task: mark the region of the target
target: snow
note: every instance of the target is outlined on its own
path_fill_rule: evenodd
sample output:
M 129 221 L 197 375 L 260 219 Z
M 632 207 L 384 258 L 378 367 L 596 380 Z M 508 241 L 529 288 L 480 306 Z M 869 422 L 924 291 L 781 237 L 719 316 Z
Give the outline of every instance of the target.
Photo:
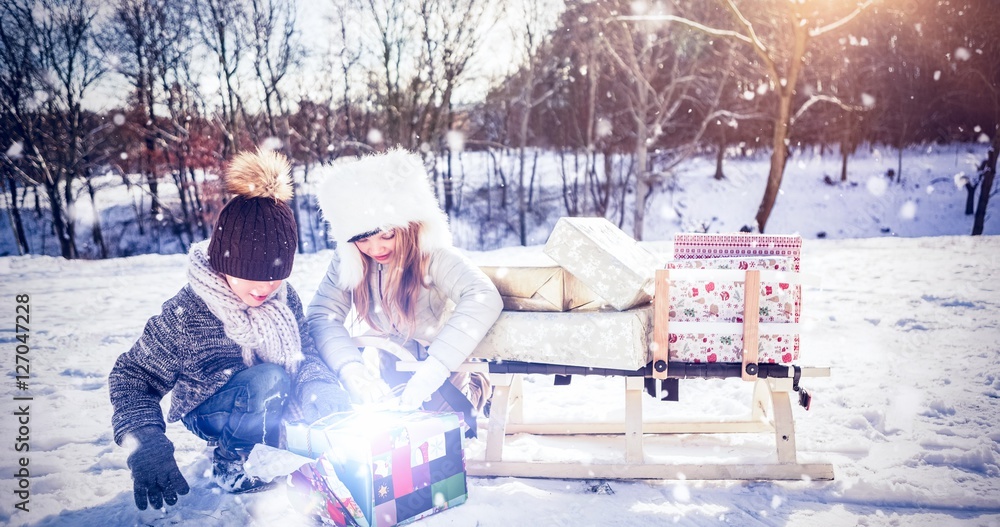
M 895 165 L 895 153 L 861 165 L 869 172 L 854 185 L 824 186 L 821 174 L 839 175 L 836 157 L 798 155 L 788 167 L 810 177 L 787 177 L 768 231 L 804 235 L 802 271 L 822 278 L 821 285 L 805 290 L 802 365 L 832 366 L 832 376 L 803 381 L 814 397 L 811 411 L 794 408 L 799 461 L 833 463 L 834 481 L 628 481 L 471 478 L 468 503 L 417 523 L 424 526 L 591 525 L 731 525 L 1000 526 L 1000 236 L 968 237 L 972 219 L 964 214 L 965 191 L 952 182 L 958 172 L 973 174 L 979 154 L 956 147 L 930 160 L 914 154 L 902 184 L 867 183 Z M 0 336 L 7 375 L 0 389 L 5 452 L 0 458 L 3 481 L 0 524 L 41 526 L 182 525 L 199 526 L 312 525 L 289 505 L 282 489 L 242 496 L 222 494 L 205 478 L 210 469 L 206 445 L 176 422 L 167 427 L 178 462 L 193 491 L 165 510 L 138 512 L 133 504 L 126 449 L 113 444 L 106 377 L 117 355 L 130 347 L 147 321 L 185 282 L 185 256 L 176 254 L 84 261 L 38 256 L 0 258 L 2 298 L 9 319 Z M 684 221 L 711 221 L 713 231 L 735 230 L 757 204 L 761 160 L 728 164 L 726 182 L 688 179 L 683 191 L 658 197 L 651 205 L 685 210 Z M 525 383 L 525 419 L 610 420 L 623 414 L 621 378 L 575 377 L 569 386 L 551 386 L 551 378 L 531 375 Z M 772 433 L 649 438 L 646 459 L 688 463 L 774 461 Z M 680 403 L 663 402 L 644 396 L 644 413 L 655 418 L 731 418 L 749 412 L 750 385 L 735 379 L 682 381 Z M 508 439 L 512 459 L 614 461 L 623 459 L 620 438 L 547 437 L 520 435 Z M 16 389 L 14 316 L 17 294 L 30 294 L 30 375 L 26 392 Z M 332 255 L 326 251 L 297 256 L 290 282 L 308 303 Z M 468 253 L 478 263 L 544 260 L 539 245 Z M 665 215 L 661 223 L 651 219 L 652 241 L 643 244 L 665 259 L 672 249 L 667 234 L 674 220 Z M 15 509 L 20 456 L 29 458 L 30 512 Z M 28 453 L 14 452 L 19 425 L 14 414 L 26 402 L 30 407 Z M 482 456 L 483 442 L 475 439 L 467 447 L 468 456 Z M 1000 233 L 995 214 L 987 219 L 987 234 Z

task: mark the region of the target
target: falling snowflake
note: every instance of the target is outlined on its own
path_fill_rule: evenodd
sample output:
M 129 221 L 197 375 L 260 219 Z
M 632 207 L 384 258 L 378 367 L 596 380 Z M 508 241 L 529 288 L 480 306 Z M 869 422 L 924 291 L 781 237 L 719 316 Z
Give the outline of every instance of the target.
M 888 183 L 884 177 L 878 176 L 873 176 L 868 179 L 866 186 L 867 190 L 875 197 L 882 196 L 886 191 L 888 187 Z
M 446 136 L 448 147 L 451 152 L 461 152 L 464 150 L 465 140 L 465 135 L 461 131 L 455 130 L 450 130 Z
M 899 218 L 906 220 L 913 220 L 916 216 L 917 209 L 917 205 L 913 200 L 909 200 L 901 206 L 899 212 Z
M 23 151 L 23 143 L 20 141 L 16 141 L 7 149 L 6 153 L 7 157 L 12 159 L 16 159 L 20 158 Z
M 264 139 L 261 144 L 261 148 L 265 150 L 269 150 L 274 151 L 280 150 L 283 146 L 283 141 L 276 137 L 271 136 Z
M 595 126 L 595 133 L 597 138 L 602 139 L 607 137 L 612 134 L 612 127 L 611 122 L 603 118 L 599 118 Z

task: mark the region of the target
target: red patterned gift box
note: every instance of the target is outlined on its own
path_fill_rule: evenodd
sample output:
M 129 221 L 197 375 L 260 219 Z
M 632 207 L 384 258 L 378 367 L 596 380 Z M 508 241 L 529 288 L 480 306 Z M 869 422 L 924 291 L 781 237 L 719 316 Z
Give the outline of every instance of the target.
M 797 235 L 769 235 L 744 233 L 732 234 L 676 233 L 674 239 L 674 259 L 725 258 L 740 258 L 764 256 L 777 256 L 789 258 L 792 263 L 792 271 L 799 272 L 801 256 L 801 237 Z
M 374 527 L 388 527 L 405 524 L 464 503 L 468 496 L 460 415 L 452 413 L 420 412 L 405 413 L 381 411 L 362 414 L 335 414 L 312 424 L 294 423 L 286 427 L 287 448 L 292 452 L 319 459 L 292 478 L 293 485 L 307 492 L 325 495 L 320 504 L 324 518 L 338 525 L 366 525 Z
M 742 326 L 744 313 L 744 283 L 731 277 L 715 277 L 710 270 L 756 271 L 786 273 L 788 266 L 788 259 L 775 257 L 754 258 L 713 258 L 682 260 L 667 263 L 667 268 L 673 270 L 700 270 L 705 277 L 696 280 L 685 278 L 672 279 L 670 290 L 670 310 L 669 359 L 681 362 L 741 362 L 743 346 Z M 799 353 L 799 338 L 796 332 L 797 314 L 793 311 L 799 304 L 795 295 L 795 287 L 788 283 L 762 281 L 759 288 L 759 323 L 758 362 L 787 363 L 797 360 Z
M 800 348 L 798 328 L 801 312 L 801 285 L 790 280 L 767 281 L 768 273 L 782 275 L 788 270 L 792 276 L 799 276 L 802 238 L 794 235 L 726 234 L 676 234 L 674 241 L 674 261 L 667 268 L 680 269 L 760 270 L 762 274 L 760 287 L 758 361 L 788 363 L 798 360 Z M 678 282 L 676 288 L 671 287 L 671 302 L 669 354 L 671 360 L 686 362 L 741 362 L 743 350 L 742 321 L 743 299 L 737 297 L 744 285 L 738 280 L 715 280 L 706 272 L 706 278 L 697 282 Z

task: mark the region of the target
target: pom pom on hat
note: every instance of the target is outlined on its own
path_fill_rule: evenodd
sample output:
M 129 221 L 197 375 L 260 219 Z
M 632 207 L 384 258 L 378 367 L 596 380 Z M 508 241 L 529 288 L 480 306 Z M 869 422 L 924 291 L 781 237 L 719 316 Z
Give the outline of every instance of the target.
M 236 156 L 227 167 L 225 178 L 226 188 L 236 196 L 220 212 L 208 249 L 209 263 L 216 272 L 251 281 L 282 280 L 290 276 L 298 241 L 297 228 L 291 208 L 286 202 L 292 198 L 293 192 L 290 165 L 286 157 L 279 153 L 259 149 L 255 152 L 243 152 Z
M 452 245 L 452 240 L 447 218 L 433 193 L 429 178 L 421 158 L 415 154 L 402 149 L 394 149 L 335 164 L 317 189 L 317 198 L 324 217 L 329 222 L 332 238 L 337 241 L 337 252 L 340 260 L 339 286 L 352 289 L 362 282 L 362 255 L 350 240 L 360 235 L 396 228 L 405 228 L 411 223 L 420 223 L 421 227 L 418 243 L 421 251 L 426 254 L 438 248 Z
M 262 197 L 287 202 L 293 198 L 293 190 L 291 178 L 291 169 L 288 159 L 282 154 L 272 151 L 258 149 L 256 152 L 243 152 L 237 155 L 230 163 L 227 169 L 225 180 L 226 188 L 230 193 L 248 198 Z

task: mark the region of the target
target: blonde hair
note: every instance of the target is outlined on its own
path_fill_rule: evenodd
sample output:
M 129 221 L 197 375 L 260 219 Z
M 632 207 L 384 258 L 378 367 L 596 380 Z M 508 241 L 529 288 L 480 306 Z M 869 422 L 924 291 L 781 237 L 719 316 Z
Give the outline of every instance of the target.
M 405 334 L 407 339 L 411 338 L 415 332 L 416 306 L 421 289 L 427 287 L 425 280 L 429 264 L 429 257 L 422 253 L 419 244 L 420 223 L 410 223 L 407 227 L 394 229 L 396 240 L 392 261 L 385 268 L 388 272 L 382 281 L 382 306 L 394 329 Z M 374 301 L 366 278 L 354 290 L 354 301 L 359 320 L 363 320 L 374 329 L 385 332 L 390 328 L 381 328 L 370 312 Z M 367 277 L 372 261 L 367 257 L 362 257 L 362 276 Z

